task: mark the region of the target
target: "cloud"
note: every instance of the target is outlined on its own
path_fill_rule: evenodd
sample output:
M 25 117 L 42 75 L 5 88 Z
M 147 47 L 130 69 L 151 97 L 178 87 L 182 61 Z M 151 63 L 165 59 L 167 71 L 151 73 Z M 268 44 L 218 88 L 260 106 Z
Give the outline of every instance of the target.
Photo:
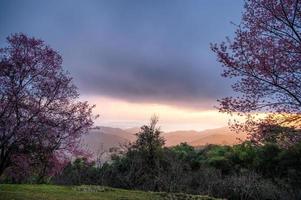
M 88 94 L 96 94 L 116 97 L 130 101 L 139 102 L 151 102 L 171 104 L 192 107 L 212 107 L 215 100 L 222 95 L 225 95 L 225 84 L 220 84 L 218 72 L 205 71 L 206 67 L 199 66 L 195 63 L 190 63 L 189 60 L 174 58 L 163 60 L 150 59 L 145 56 L 132 56 L 124 53 L 120 54 L 116 54 L 116 52 L 108 52 L 105 54 L 100 54 L 99 64 L 92 67 L 89 71 L 84 68 L 80 71 L 81 77 L 79 81 L 82 91 Z
M 222 40 L 226 36 L 231 34 L 234 28 L 229 22 L 239 20 L 242 3 L 235 3 L 227 1 L 167 1 L 149 1 L 145 0 L 131 1 L 67 1 L 46 1 L 33 0 L 23 1 L 4 1 L 0 2 L 0 41 L 1 47 L 6 36 L 15 32 L 23 32 L 43 39 L 63 55 L 65 68 L 75 77 L 75 84 L 79 87 L 81 95 L 89 95 L 108 96 L 124 100 L 145 103 L 160 103 L 188 108 L 211 109 L 217 98 L 230 94 L 229 82 L 220 77 L 221 68 L 215 57 L 209 49 L 209 43 Z

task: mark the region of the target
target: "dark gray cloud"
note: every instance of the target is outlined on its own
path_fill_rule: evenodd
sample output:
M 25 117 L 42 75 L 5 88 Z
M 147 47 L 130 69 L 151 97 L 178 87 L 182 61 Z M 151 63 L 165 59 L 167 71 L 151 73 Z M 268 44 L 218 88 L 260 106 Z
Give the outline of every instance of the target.
M 0 43 L 3 47 L 4 39 L 7 35 L 16 32 L 23 32 L 43 39 L 63 55 L 65 66 L 75 78 L 75 81 L 83 95 L 89 94 L 110 96 L 130 101 L 141 102 L 162 103 L 192 107 L 211 108 L 216 99 L 230 93 L 229 82 L 220 78 L 221 68 L 209 48 L 209 43 L 222 40 L 225 36 L 233 34 L 233 27 L 229 21 L 239 22 L 243 2 L 238 0 L 230 1 L 226 0 L 180 1 L 162 0 L 158 1 L 136 0 L 125 1 L 121 0 L 103 1 L 34 1 L 0 0 Z

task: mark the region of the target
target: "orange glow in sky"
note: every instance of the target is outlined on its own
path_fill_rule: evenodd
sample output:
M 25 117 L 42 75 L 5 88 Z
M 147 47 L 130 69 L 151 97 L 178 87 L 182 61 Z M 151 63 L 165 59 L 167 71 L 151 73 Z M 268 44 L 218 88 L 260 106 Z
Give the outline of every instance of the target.
M 159 124 L 163 131 L 184 130 L 201 130 L 222 127 L 227 126 L 229 115 L 223 114 L 214 109 L 202 111 L 181 108 L 161 104 L 141 103 L 133 103 L 109 97 L 85 96 L 82 98 L 86 100 L 91 104 L 95 104 L 96 106 L 94 113 L 101 116 L 96 120 L 95 125 L 102 126 L 106 126 L 124 128 L 140 127 L 142 125 L 148 122 L 150 117 L 154 114 L 159 115 Z

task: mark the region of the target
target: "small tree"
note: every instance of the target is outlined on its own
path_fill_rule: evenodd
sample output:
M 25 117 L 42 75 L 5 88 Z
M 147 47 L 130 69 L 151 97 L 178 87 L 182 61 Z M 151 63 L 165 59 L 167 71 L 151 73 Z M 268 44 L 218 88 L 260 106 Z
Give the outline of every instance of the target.
M 79 94 L 68 73 L 62 69 L 62 59 L 60 55 L 48 46 L 41 40 L 28 37 L 23 34 L 14 34 L 7 38 L 8 46 L 0 49 L 0 176 L 5 169 L 13 165 L 17 162 L 21 162 L 22 167 L 22 156 L 30 159 L 32 164 L 39 167 L 38 174 L 41 178 L 47 173 L 52 173 L 65 157 L 67 155 L 76 153 L 80 153 L 78 144 L 81 135 L 86 133 L 92 127 L 93 123 L 92 108 L 87 102 L 81 102 L 77 100 Z
M 155 126 L 157 126 L 158 118 L 157 116 L 153 116 L 150 121 L 150 124 L 142 126 L 140 132 L 135 135 L 137 135 L 137 139 L 128 150 L 124 164 L 128 170 L 128 178 L 129 182 L 140 189 L 146 189 L 156 191 L 160 190 L 161 181 L 160 174 L 162 169 L 161 163 L 163 155 L 164 138 L 160 136 L 161 132 L 160 129 Z
M 151 119 L 149 125 L 145 125 L 141 127 L 141 131 L 140 132 L 135 135 L 137 135 L 137 139 L 135 143 L 133 144 L 132 148 L 136 149 L 144 154 L 148 161 L 152 164 L 157 154 L 161 151 L 163 146 L 164 146 L 165 142 L 164 138 L 160 136 L 161 132 L 160 129 L 156 127 L 156 126 L 158 122 L 158 117 L 154 115 Z
M 258 124 L 265 124 L 269 123 L 280 124 L 287 126 L 300 127 L 301 123 L 301 21 L 301 2 L 297 0 L 278 0 L 274 1 L 260 0 L 250 0 L 245 2 L 245 9 L 241 23 L 238 27 L 234 40 L 228 39 L 227 43 L 216 44 L 212 45 L 212 49 L 217 55 L 218 59 L 223 65 L 224 69 L 223 76 L 230 78 L 235 78 L 236 82 L 233 86 L 234 91 L 240 95 L 233 97 L 227 97 L 220 100 L 220 111 L 231 113 L 236 112 L 242 115 L 246 115 L 248 119 L 244 127 L 253 132 L 261 132 L 257 129 L 249 129 L 252 127 L 258 127 Z M 262 112 L 270 113 L 272 117 L 269 117 L 268 121 L 256 121 L 249 113 Z

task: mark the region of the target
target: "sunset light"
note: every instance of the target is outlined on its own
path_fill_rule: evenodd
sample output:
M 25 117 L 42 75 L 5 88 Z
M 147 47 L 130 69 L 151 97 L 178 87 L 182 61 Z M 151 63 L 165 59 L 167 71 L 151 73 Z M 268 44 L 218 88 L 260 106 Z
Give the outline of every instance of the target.
M 235 200 L 301 200 L 301 0 L 0 0 L 0 200 L 206 200 L 224 199 Z

